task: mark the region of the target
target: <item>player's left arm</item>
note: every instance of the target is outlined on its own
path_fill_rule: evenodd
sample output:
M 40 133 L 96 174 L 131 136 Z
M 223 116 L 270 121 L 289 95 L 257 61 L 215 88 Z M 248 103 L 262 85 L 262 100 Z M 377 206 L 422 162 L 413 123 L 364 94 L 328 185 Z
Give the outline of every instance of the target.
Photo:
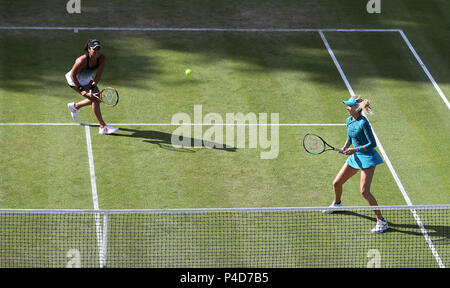
M 99 58 L 100 64 L 93 82 L 92 83 L 93 86 L 97 86 L 97 85 L 101 79 L 102 74 L 105 66 L 106 61 L 106 57 L 103 55 Z
M 369 122 L 367 121 L 365 121 L 362 127 L 363 132 L 365 136 L 368 141 L 368 143 L 364 145 L 357 147 L 357 152 L 366 151 L 369 149 L 374 149 L 376 146 L 376 141 L 374 136 Z

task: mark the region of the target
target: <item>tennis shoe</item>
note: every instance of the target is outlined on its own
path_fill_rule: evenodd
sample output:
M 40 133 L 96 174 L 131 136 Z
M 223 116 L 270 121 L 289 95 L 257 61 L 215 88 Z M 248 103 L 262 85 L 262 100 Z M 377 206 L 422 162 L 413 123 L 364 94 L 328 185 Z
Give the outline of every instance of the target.
M 342 204 L 342 202 L 341 202 L 337 204 L 336 204 L 334 200 L 330 206 L 329 207 L 331 208 L 336 207 L 340 207 L 344 206 Z M 327 214 L 331 214 L 336 211 L 332 209 L 325 209 L 327 210 L 322 210 L 322 213 Z
M 68 103 L 67 105 L 72 117 L 74 121 L 78 122 L 78 117 L 79 109 L 77 109 L 75 108 L 75 104 L 73 101 L 72 103 Z
M 99 130 L 99 134 L 108 135 L 108 134 L 112 134 L 119 130 L 119 128 L 114 127 L 107 125 L 106 126 L 100 127 Z
M 370 231 L 373 233 L 382 233 L 388 229 L 389 228 L 388 224 L 386 220 L 377 220 L 377 223 L 375 227 Z

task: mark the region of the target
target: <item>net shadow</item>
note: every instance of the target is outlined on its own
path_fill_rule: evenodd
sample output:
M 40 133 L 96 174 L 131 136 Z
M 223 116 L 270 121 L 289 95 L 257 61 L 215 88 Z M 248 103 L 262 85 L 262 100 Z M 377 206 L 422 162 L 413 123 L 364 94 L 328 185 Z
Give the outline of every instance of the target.
M 389 229 L 384 233 L 401 233 L 416 236 L 424 236 L 418 224 L 401 224 L 389 221 L 391 219 L 386 219 L 389 224 Z M 444 242 L 450 244 L 450 226 L 442 225 L 428 225 L 424 224 L 424 227 L 430 237 L 437 237 L 437 241 Z M 352 211 L 335 211 L 334 214 L 346 215 L 351 216 L 363 218 L 371 221 L 376 222 L 376 218 Z

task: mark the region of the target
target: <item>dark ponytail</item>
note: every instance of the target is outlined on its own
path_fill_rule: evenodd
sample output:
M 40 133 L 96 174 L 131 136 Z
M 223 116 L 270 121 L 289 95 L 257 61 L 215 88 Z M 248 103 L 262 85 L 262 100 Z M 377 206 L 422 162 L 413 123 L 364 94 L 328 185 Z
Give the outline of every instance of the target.
M 89 47 L 89 43 L 93 40 L 91 39 L 89 39 L 86 43 L 83 50 L 86 52 L 88 52 Z

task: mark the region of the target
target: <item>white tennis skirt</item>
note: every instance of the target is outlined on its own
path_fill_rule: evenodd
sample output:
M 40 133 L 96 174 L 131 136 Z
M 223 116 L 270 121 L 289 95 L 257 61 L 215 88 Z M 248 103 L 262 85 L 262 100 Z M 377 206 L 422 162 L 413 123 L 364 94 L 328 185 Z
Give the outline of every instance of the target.
M 81 75 L 79 74 L 75 77 L 77 77 L 78 81 L 82 87 L 83 86 L 87 85 L 93 80 L 92 76 Z M 65 74 L 65 75 L 67 82 L 71 87 L 75 87 L 76 86 L 74 82 L 72 80 L 70 74 L 71 76 L 71 71 L 70 71 Z

